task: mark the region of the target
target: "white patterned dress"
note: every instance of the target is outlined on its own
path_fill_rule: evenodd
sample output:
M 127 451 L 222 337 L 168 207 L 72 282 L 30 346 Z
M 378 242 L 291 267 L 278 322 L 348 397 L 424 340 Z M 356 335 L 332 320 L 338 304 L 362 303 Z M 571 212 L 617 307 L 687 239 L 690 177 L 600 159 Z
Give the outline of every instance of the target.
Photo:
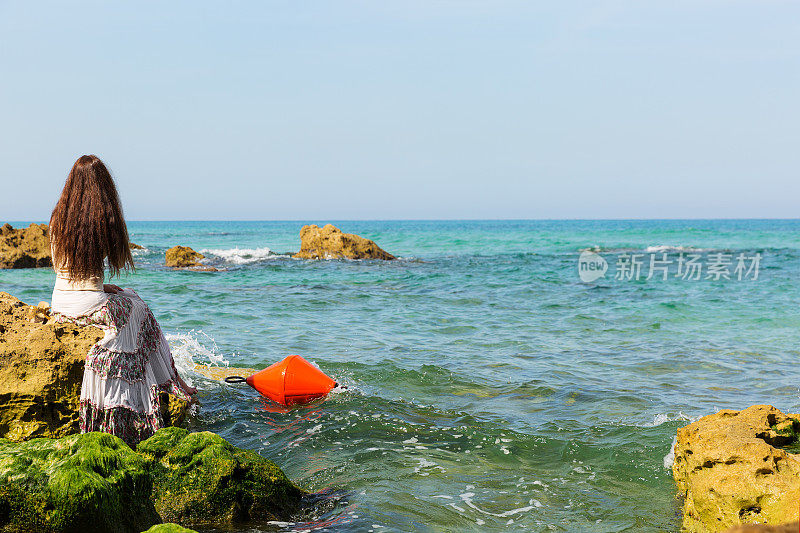
M 132 447 L 150 436 L 163 425 L 160 406 L 160 392 L 167 392 L 187 401 L 191 399 L 179 385 L 177 371 L 167 342 L 151 311 L 142 299 L 130 288 L 116 294 L 108 294 L 102 291 L 102 280 L 76 284 L 58 277 L 53 294 L 52 308 L 54 321 L 96 326 L 104 330 L 104 338 L 92 346 L 86 358 L 80 401 L 80 426 L 82 432 L 101 431 L 116 435 Z

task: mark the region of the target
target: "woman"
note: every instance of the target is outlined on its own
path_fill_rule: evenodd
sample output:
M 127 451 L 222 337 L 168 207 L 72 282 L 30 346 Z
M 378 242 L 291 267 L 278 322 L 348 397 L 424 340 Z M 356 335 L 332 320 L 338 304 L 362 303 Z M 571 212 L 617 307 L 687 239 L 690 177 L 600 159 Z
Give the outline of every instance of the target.
M 164 425 L 160 413 L 159 393 L 168 392 L 188 401 L 197 389 L 188 386 L 177 373 L 168 344 L 150 309 L 132 289 L 122 289 L 116 285 L 104 284 L 104 264 L 107 260 L 111 277 L 123 270 L 133 269 L 133 261 L 121 205 L 113 179 L 102 161 L 94 155 L 83 155 L 73 166 L 50 220 L 51 251 L 56 278 L 52 301 L 53 315 L 56 321 L 96 326 L 104 330 L 104 338 L 95 344 L 87 354 L 80 400 L 80 424 L 82 432 L 101 431 L 116 435 L 132 447 Z

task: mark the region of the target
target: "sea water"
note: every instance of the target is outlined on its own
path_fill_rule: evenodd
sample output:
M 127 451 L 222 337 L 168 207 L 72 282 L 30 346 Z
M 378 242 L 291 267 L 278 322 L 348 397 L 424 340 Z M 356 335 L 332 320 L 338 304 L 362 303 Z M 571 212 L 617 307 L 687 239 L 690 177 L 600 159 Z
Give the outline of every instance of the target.
M 800 221 L 332 221 L 343 230 L 366 236 L 400 258 L 396 261 L 294 260 L 289 254 L 299 249 L 300 222 L 129 222 L 131 240 L 146 248 L 135 252 L 136 272 L 113 282 L 136 290 L 150 305 L 168 337 L 178 365 L 199 390 L 200 410 L 189 419 L 190 430 L 209 430 L 275 461 L 298 485 L 319 495 L 294 522 L 266 524 L 246 531 L 464 531 L 503 530 L 556 531 L 674 531 L 680 529 L 680 502 L 671 474 L 671 449 L 677 428 L 716 410 L 768 403 L 788 412 L 800 411 L 799 329 Z M 212 382 L 189 370 L 194 363 L 262 368 L 291 354 L 301 354 L 349 388 L 320 403 L 284 411 L 248 387 Z M 0 288 L 30 303 L 50 299 L 54 275 L 48 269 L 0 271 Z M 164 251 L 177 244 L 200 250 L 220 272 L 173 271 L 164 267 Z M 589 249 L 608 263 L 605 275 L 586 283 L 577 269 L 581 252 Z M 702 264 L 700 279 L 678 275 L 679 257 Z M 648 278 L 651 260 L 672 262 Z M 625 265 L 640 264 L 636 277 Z

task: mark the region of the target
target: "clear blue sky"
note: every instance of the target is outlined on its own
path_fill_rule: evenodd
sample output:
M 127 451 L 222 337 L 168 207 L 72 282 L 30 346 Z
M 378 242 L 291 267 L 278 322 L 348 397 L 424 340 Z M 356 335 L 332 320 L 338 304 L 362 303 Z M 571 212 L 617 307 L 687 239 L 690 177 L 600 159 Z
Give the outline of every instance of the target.
M 103 157 L 116 177 L 128 219 L 640 218 L 797 217 L 800 195 L 800 3 L 771 1 L 549 2 L 403 0 L 337 1 L 36 2 L 0 0 L 0 220 L 47 219 L 73 160 L 85 152 Z

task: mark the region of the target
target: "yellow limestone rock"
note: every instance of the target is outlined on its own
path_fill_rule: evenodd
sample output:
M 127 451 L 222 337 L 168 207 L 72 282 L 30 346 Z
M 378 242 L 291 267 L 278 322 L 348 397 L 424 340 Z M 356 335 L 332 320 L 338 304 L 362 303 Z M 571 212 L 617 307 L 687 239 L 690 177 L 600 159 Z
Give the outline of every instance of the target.
M 742 411 L 726 410 L 706 416 L 687 426 L 678 430 L 673 475 L 679 490 L 685 497 L 683 512 L 683 530 L 691 532 L 723 531 L 741 524 L 767 524 L 778 525 L 797 521 L 800 501 L 800 456 L 791 453 L 791 446 L 797 444 L 800 431 L 800 415 L 786 415 L 774 407 L 766 405 L 754 405 Z
M 13 228 L 9 223 L 0 226 L 0 269 L 52 267 L 52 263 L 49 236 L 49 226 L 45 224 L 31 224 L 28 228 L 18 229 Z M 143 247 L 131 242 L 130 249 L 142 249 Z
M 174 246 L 166 251 L 165 256 L 165 263 L 167 267 L 178 268 L 184 268 L 205 271 L 218 271 L 213 267 L 205 265 L 199 262 L 204 256 L 198 252 L 189 247 L 179 246 Z
M 797 533 L 800 529 L 800 524 L 797 522 L 779 525 L 750 524 L 746 525 L 739 525 L 727 530 L 726 533 Z
M 14 229 L 11 225 L 6 223 L 0 229 L 0 269 L 46 267 L 52 266 L 48 230 L 48 226 L 44 224 L 31 224 L 28 228 L 20 229 Z
M 344 233 L 330 223 L 321 228 L 316 225 L 307 225 L 302 227 L 300 232 L 301 242 L 301 250 L 292 257 L 303 259 L 372 259 L 392 260 L 396 258 L 379 247 L 374 241 L 352 234 Z

